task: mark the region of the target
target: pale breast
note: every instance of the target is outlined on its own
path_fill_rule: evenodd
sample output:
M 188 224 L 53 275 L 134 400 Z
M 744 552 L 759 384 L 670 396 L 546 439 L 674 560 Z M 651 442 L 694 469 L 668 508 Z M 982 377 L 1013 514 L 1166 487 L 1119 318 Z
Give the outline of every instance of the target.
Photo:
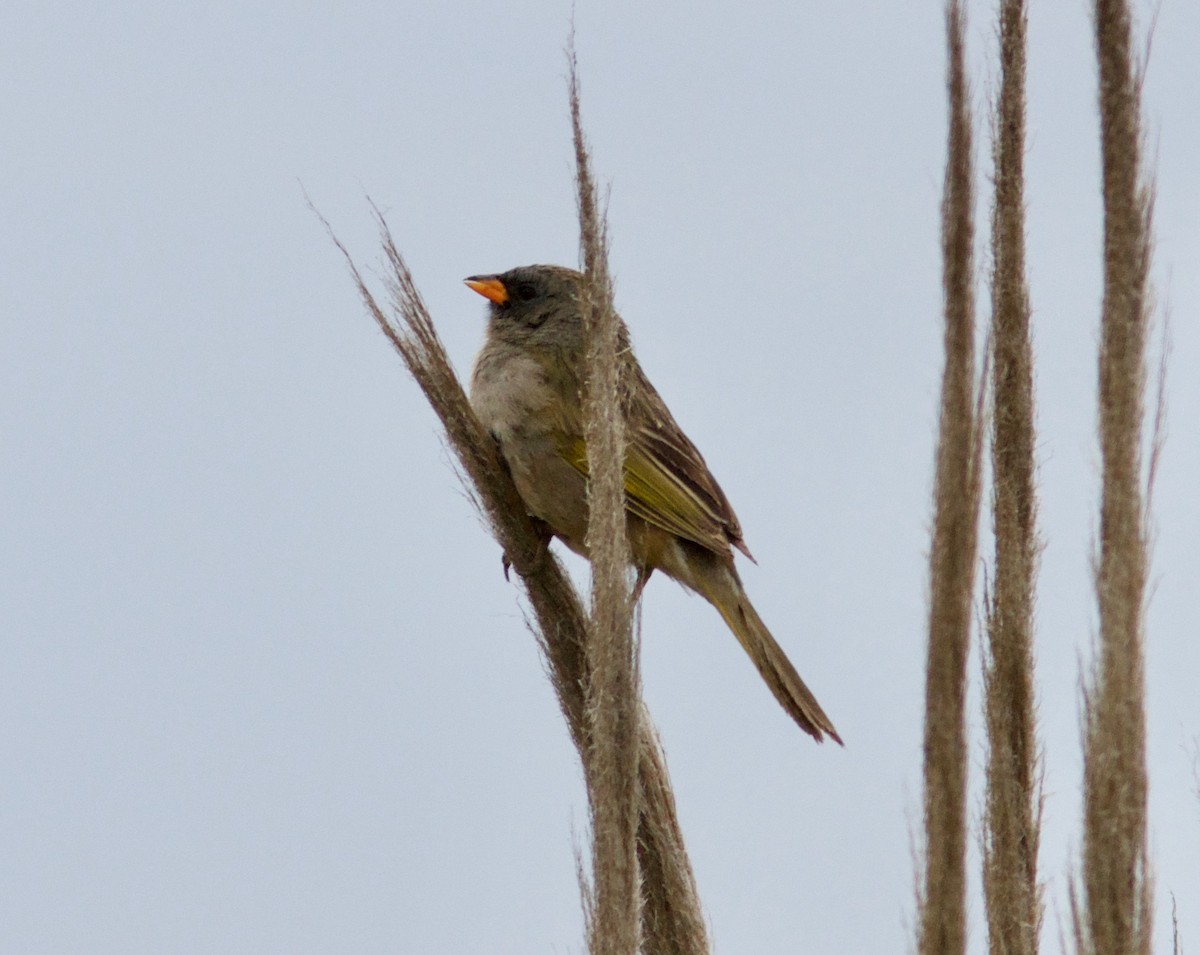
M 562 457 L 560 452 L 562 415 L 554 412 L 555 398 L 542 367 L 525 353 L 492 344 L 477 357 L 471 377 L 470 399 L 473 408 L 483 424 L 495 436 L 508 463 L 515 483 L 530 512 L 549 524 L 555 533 L 576 549 L 581 548 L 586 530 L 586 487 L 582 475 Z
M 551 404 L 552 393 L 546 382 L 544 371 L 534 359 L 514 349 L 492 345 L 477 356 L 471 376 L 470 399 L 473 409 L 484 425 L 503 443 L 520 431 L 526 430 L 533 422 L 542 417 Z

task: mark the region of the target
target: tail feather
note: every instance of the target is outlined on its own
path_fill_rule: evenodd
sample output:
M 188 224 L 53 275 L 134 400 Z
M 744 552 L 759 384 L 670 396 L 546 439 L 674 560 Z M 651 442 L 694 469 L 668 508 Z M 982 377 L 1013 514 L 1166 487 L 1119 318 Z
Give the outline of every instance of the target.
M 799 727 L 819 742 L 827 735 L 840 745 L 844 745 L 834 726 L 753 607 L 742 586 L 730 553 L 718 553 L 699 544 L 684 540 L 647 525 L 636 524 L 642 534 L 637 543 L 646 554 L 641 584 L 651 569 L 660 569 L 689 589 L 701 595 L 719 611 L 729 628 L 736 636 L 774 696 Z
M 833 725 L 784 652 L 762 621 L 739 585 L 735 585 L 729 599 L 708 598 L 718 610 L 749 656 L 777 700 L 800 728 L 822 743 L 824 733 L 840 745 L 845 745 Z

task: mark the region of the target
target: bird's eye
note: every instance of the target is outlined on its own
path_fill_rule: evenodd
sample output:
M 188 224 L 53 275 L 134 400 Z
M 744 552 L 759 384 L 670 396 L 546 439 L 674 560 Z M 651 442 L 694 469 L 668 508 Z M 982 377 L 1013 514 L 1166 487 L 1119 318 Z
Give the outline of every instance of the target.
M 531 283 L 522 283 L 517 286 L 515 290 L 515 294 L 518 299 L 522 301 L 530 301 L 538 296 L 537 289 Z

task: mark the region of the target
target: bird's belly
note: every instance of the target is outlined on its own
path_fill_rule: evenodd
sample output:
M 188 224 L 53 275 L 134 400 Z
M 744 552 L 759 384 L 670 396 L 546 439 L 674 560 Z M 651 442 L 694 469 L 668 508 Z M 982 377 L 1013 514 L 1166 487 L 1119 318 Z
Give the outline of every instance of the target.
M 481 421 L 495 437 L 512 473 L 517 488 L 531 514 L 542 520 L 573 549 L 582 553 L 587 525 L 586 489 L 584 477 L 561 456 L 561 419 L 555 412 L 555 397 L 538 363 L 523 355 L 501 354 L 478 359 L 472 376 L 471 403 Z
M 584 477 L 560 455 L 555 438 L 547 433 L 540 434 L 519 429 L 500 439 L 500 447 L 513 475 L 514 481 L 530 513 L 547 523 L 556 535 L 577 552 L 583 553 L 587 527 L 586 485 Z

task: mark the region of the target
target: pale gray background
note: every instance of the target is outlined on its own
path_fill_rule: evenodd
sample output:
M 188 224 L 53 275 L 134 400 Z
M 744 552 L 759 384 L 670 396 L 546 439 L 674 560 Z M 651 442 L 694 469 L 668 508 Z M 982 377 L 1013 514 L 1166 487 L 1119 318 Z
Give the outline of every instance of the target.
M 384 207 L 459 370 L 465 373 L 481 337 L 485 303 L 459 284 L 463 276 L 536 261 L 576 262 L 564 51 L 570 4 L 12 3 L 0 27 L 0 436 L 0 952 L 572 952 L 583 948 L 571 843 L 587 823 L 578 765 L 499 554 L 462 495 L 425 402 L 359 304 L 338 256 L 304 202 L 302 184 L 364 264 L 378 256 L 365 193 Z M 644 691 L 661 729 L 713 938 L 722 953 L 907 951 L 913 910 L 910 832 L 918 823 L 927 539 L 941 339 L 937 220 L 945 130 L 942 3 L 583 4 L 576 10 L 585 113 L 599 174 L 609 182 L 617 297 L 645 366 L 733 499 L 760 566 L 743 566 L 748 589 L 845 736 L 847 749 L 814 745 L 782 715 L 711 607 L 658 580 L 645 599 Z M 1034 2 L 1030 27 L 1029 236 L 1036 341 L 1044 554 L 1038 617 L 1040 708 L 1046 751 L 1047 950 L 1056 950 L 1079 832 L 1079 672 L 1097 623 L 1089 572 L 1098 472 L 1093 410 L 1101 240 L 1090 18 L 1082 0 Z M 1191 0 L 1137 4 L 1142 27 L 1159 10 L 1145 105 L 1158 172 L 1156 285 L 1171 319 L 1170 435 L 1155 499 L 1156 535 L 1148 655 L 1153 844 L 1161 913 L 1176 893 L 1187 946 L 1200 945 L 1200 810 L 1194 768 L 1200 723 L 1197 587 L 1200 249 L 1200 8 Z M 971 3 L 970 32 L 981 183 L 987 175 L 986 96 L 994 73 L 992 3 Z M 977 696 L 972 700 L 973 770 L 982 764 Z M 984 946 L 974 868 L 972 951 Z

